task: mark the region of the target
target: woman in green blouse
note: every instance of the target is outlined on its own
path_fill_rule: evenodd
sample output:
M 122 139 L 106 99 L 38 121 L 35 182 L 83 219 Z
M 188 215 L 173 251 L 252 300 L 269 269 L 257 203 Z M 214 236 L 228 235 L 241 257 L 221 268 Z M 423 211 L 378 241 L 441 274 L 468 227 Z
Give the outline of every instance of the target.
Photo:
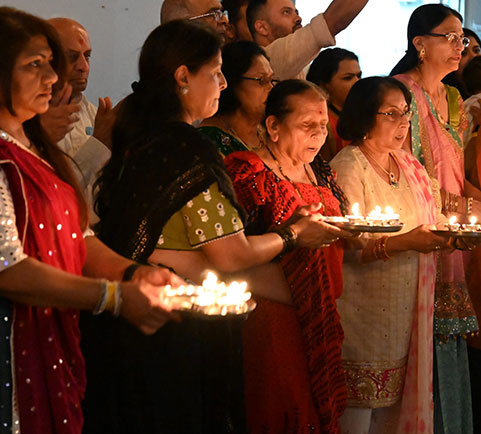
M 175 21 L 158 27 L 148 37 L 142 49 L 139 66 L 140 79 L 133 87 L 134 91 L 125 100 L 114 127 L 112 157 L 100 177 L 96 211 L 100 218 L 99 237 L 113 249 L 136 261 L 167 265 L 180 274 L 200 283 L 207 269 L 232 272 L 265 263 L 297 244 L 313 247 L 328 243 L 345 234 L 339 229 L 315 220 L 314 216 L 305 216 L 276 232 L 247 237 L 243 231 L 242 212 L 237 203 L 220 155 L 214 143 L 191 125 L 196 121 L 211 116 L 216 112 L 220 93 L 227 85 L 221 70 L 221 41 L 216 33 L 202 25 L 191 21 Z M 106 318 L 105 333 L 100 334 L 96 325 L 85 344 L 88 378 L 85 432 L 134 433 L 245 433 L 240 335 L 242 321 L 225 319 L 208 321 L 185 317 L 181 323 L 169 323 L 157 334 L 144 338 L 127 324 Z M 271 290 L 280 290 L 274 284 Z M 269 280 L 277 281 L 273 274 Z
M 227 45 L 223 48 L 222 55 L 223 60 L 222 71 L 228 83 L 227 89 L 222 92 L 219 102 L 219 108 L 216 114 L 202 123 L 200 129 L 216 143 L 221 153 L 224 157 L 234 151 L 250 150 L 258 148 L 264 143 L 263 132 L 260 126 L 265 110 L 265 102 L 270 91 L 277 82 L 265 51 L 257 43 L 250 41 L 239 41 Z

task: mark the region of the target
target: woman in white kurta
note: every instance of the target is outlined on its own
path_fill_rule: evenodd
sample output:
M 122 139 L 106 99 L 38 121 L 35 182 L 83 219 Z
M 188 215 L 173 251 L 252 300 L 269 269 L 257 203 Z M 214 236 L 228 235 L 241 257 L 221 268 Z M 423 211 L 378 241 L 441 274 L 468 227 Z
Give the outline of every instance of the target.
M 344 287 L 338 306 L 344 331 L 343 358 L 348 389 L 348 407 L 341 421 L 343 434 L 384 433 L 396 433 L 401 426 L 404 431 L 408 425 L 423 426 L 432 433 L 432 402 L 430 380 L 432 376 L 432 322 L 435 267 L 433 251 L 447 247 L 446 240 L 431 233 L 428 225 L 439 221 L 428 176 L 420 164 L 400 147 L 409 131 L 409 92 L 391 78 L 372 77 L 356 83 L 348 97 L 338 128 L 339 134 L 353 143 L 341 151 L 331 162 L 339 183 L 351 204 L 358 202 L 361 214 L 365 215 L 378 206 L 382 208 L 389 206 L 399 215 L 405 226 L 399 233 L 388 237 L 384 234 L 364 234 L 364 248 L 354 253 L 346 253 L 343 269 Z

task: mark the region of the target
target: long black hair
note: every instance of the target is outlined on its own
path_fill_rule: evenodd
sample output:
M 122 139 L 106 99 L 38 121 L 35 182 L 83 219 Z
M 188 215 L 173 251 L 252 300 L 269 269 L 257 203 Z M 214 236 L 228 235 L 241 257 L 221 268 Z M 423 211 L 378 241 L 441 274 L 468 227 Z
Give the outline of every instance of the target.
M 166 122 L 181 120 L 183 108 L 178 94 L 177 85 L 174 74 L 179 66 L 185 65 L 193 74 L 215 57 L 220 50 L 222 42 L 218 34 L 205 24 L 187 20 L 175 20 L 162 25 L 152 31 L 142 47 L 139 62 L 139 81 L 132 85 L 133 91 L 122 103 L 113 128 L 112 137 L 112 156 L 103 170 L 95 188 L 99 188 L 95 203 L 95 210 L 101 219 L 110 205 L 109 197 L 119 178 L 125 159 L 132 151 L 152 141 L 162 130 Z
M 329 83 L 338 70 L 340 62 L 344 60 L 352 60 L 359 61 L 358 56 L 352 52 L 343 48 L 335 47 L 322 50 L 310 66 L 306 79 L 318 85 L 324 85 Z
M 59 78 L 55 86 L 57 89 L 62 86 L 66 63 L 63 51 L 56 31 L 49 23 L 40 18 L 14 8 L 6 7 L 0 7 L 0 57 L 0 102 L 13 116 L 17 115 L 12 104 L 13 72 L 15 63 L 18 57 L 32 39 L 37 36 L 44 36 L 52 52 L 51 66 Z M 26 135 L 36 147 L 42 155 L 54 168 L 61 179 L 71 185 L 75 190 L 79 205 L 81 227 L 85 229 L 88 224 L 88 209 L 81 190 L 64 154 L 50 139 L 41 125 L 38 114 L 32 118 L 24 122 L 23 127 Z
M 402 74 L 416 67 L 419 61 L 417 51 L 413 43 L 413 39 L 417 36 L 422 36 L 432 32 L 432 30 L 443 22 L 448 17 L 452 15 L 459 19 L 462 24 L 463 18 L 459 13 L 453 9 L 441 4 L 427 4 L 419 7 L 413 11 L 408 24 L 407 33 L 408 47 L 405 55 L 396 65 L 391 72 L 390 75 Z

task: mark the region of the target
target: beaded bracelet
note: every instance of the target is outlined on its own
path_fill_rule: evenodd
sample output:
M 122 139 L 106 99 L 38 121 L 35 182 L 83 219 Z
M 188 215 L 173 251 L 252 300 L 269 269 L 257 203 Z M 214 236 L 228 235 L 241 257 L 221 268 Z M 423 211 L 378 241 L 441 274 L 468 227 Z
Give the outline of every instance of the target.
M 289 226 L 284 226 L 286 227 L 281 227 L 273 229 L 272 231 L 280 236 L 283 242 L 283 248 L 279 255 L 287 253 L 291 251 L 296 247 L 297 243 L 297 233 Z

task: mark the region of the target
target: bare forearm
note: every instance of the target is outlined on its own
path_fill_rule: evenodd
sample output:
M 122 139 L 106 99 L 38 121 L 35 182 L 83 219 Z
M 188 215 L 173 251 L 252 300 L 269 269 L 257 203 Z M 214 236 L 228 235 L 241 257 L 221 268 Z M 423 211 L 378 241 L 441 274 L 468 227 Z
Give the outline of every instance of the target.
M 55 268 L 28 257 L 19 263 L 5 270 L 0 273 L 0 294 L 10 300 L 38 306 L 67 307 L 92 310 L 96 304 L 101 291 L 101 286 L 99 282 L 92 279 L 74 275 Z
M 360 12 L 368 2 L 368 0 L 333 0 L 324 14 L 325 19 L 329 28 L 331 34 L 334 36 L 346 28 Z
M 103 243 L 96 237 L 87 237 L 85 240 L 86 244 L 87 254 L 85 264 L 83 270 L 83 275 L 91 277 L 104 278 L 121 281 L 126 268 L 133 263 L 133 261 L 123 257 L 112 250 Z
M 285 304 L 292 304 L 290 289 L 281 266 L 278 262 L 271 262 L 266 264 L 254 267 L 244 271 L 228 275 L 228 279 L 231 280 L 246 281 L 249 289 L 254 295 L 270 300 Z

